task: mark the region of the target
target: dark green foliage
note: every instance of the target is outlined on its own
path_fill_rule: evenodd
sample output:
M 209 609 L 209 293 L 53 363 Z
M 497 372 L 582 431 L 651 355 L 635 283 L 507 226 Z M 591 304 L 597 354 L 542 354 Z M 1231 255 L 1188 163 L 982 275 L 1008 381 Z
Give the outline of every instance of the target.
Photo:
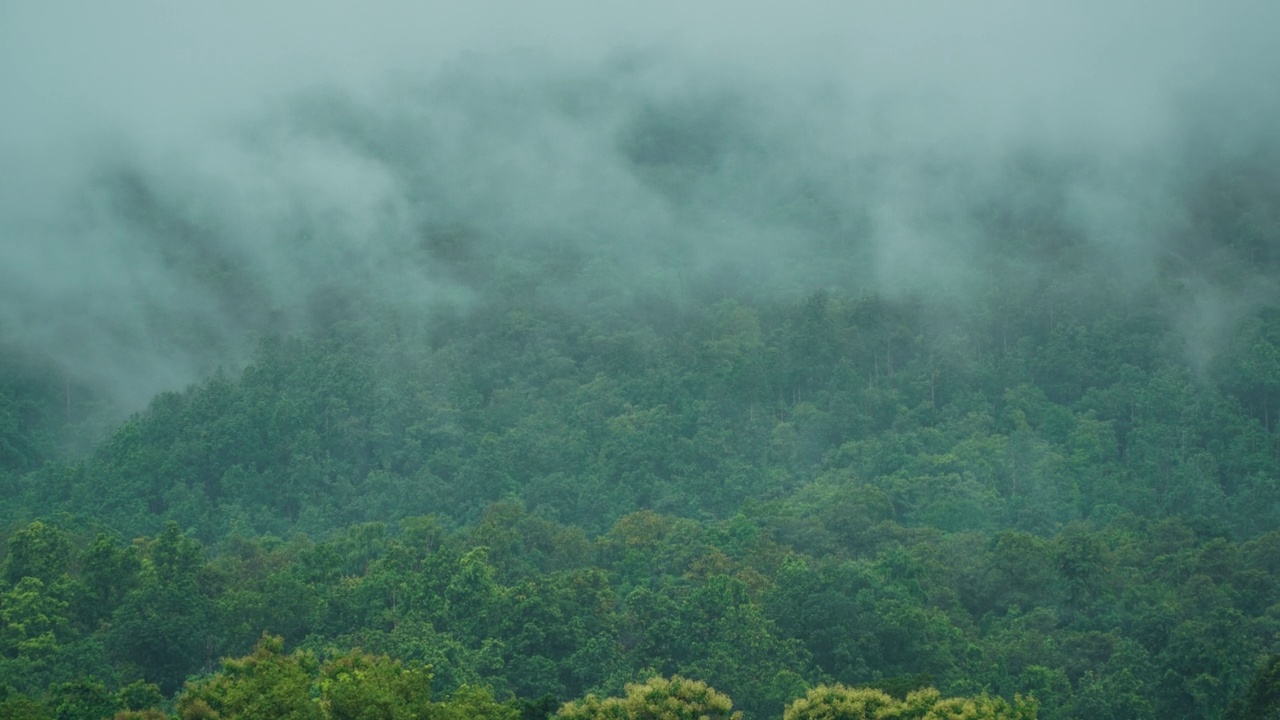
M 247 651 L 256 634 L 284 627 L 322 663 L 336 652 L 355 647 L 436 668 L 434 685 L 443 693 L 483 684 L 524 697 L 578 698 L 594 688 L 615 688 L 649 670 L 711 677 L 753 715 L 772 716 L 811 685 L 829 679 L 885 689 L 896 696 L 932 684 L 964 692 L 1035 695 L 1044 716 L 1211 716 L 1243 693 L 1250 660 L 1280 627 L 1258 609 L 1275 593 L 1273 536 L 1244 543 L 1202 538 L 1179 521 L 1150 523 L 1129 515 L 1100 530 L 1074 523 L 1047 539 L 1011 530 L 992 536 L 913 531 L 890 520 L 880 523 L 888 545 L 816 557 L 776 543 L 769 527 L 790 521 L 781 503 L 727 521 L 700 523 L 644 511 L 623 518 L 593 542 L 511 506 L 492 507 L 488 522 L 450 533 L 429 517 L 395 527 L 356 525 L 326 541 L 230 540 L 211 560 L 175 526 L 136 544 L 142 561 L 131 589 L 104 600 L 107 623 L 78 630 L 64 587 L 87 587 L 83 558 L 103 556 L 114 545 L 100 535 L 83 545 L 66 533 L 71 571 L 51 588 L 29 576 L 5 593 L 5 679 L 50 708 L 106 704 L 135 711 L 158 705 L 158 689 L 138 682 L 115 691 L 112 684 L 72 679 L 87 669 L 117 683 L 114 666 L 141 675 L 171 694 L 185 676 L 215 666 L 211 660 Z M 62 676 L 46 689 L 29 681 Z
M 933 300 L 822 290 L 766 301 L 722 295 L 707 303 L 573 313 L 537 294 L 486 300 L 465 315 L 442 314 L 417 327 L 377 307 L 310 335 L 265 338 L 247 368 L 157 398 L 78 464 L 34 463 L 53 454 L 11 391 L 0 396 L 0 482 L 11 494 L 0 600 L 0 682 L 13 686 L 0 711 L 35 717 L 157 708 L 197 677 L 182 711 L 196 718 L 220 687 L 228 708 L 254 695 L 226 678 L 254 679 L 253 664 L 220 666 L 220 659 L 265 651 L 282 712 L 356 714 L 357 705 L 397 718 L 413 694 L 399 679 L 402 668 L 431 666 L 434 689 L 458 703 L 431 711 L 545 718 L 563 700 L 612 693 L 653 674 L 694 676 L 729 694 L 750 717 L 776 716 L 786 704 L 825 682 L 885 690 L 895 697 L 932 684 L 948 695 L 1036 696 L 1042 717 L 1235 717 L 1267 704 L 1266 680 L 1247 681 L 1257 658 L 1276 653 L 1280 496 L 1273 346 L 1280 347 L 1280 317 L 1267 308 L 1252 313 L 1208 365 L 1171 354 L 1180 330 L 1105 277 L 1086 287 L 1019 279 L 996 289 L 981 311 L 951 316 Z M 674 169 L 641 136 L 665 133 L 658 115 L 636 126 L 635 159 L 657 173 Z M 459 263 L 482 262 L 459 236 L 435 249 Z M 385 679 L 367 687 L 309 688 L 363 672 Z M 302 655 L 258 645 L 265 632 Z M 697 171 L 715 167 L 713 146 Z
M 117 694 L 118 703 L 124 710 L 140 711 L 158 707 L 164 704 L 165 699 L 158 686 L 139 680 L 120 688 Z
M 8 543 L 8 554 L 5 566 L 5 579 L 8 585 L 14 585 L 25 578 L 35 578 L 46 584 L 51 583 L 67 571 L 71 551 L 70 542 L 65 533 L 58 528 L 36 521 L 10 536 Z
M 88 679 L 51 686 L 45 702 L 53 711 L 53 716 L 59 720 L 101 720 L 112 716 L 120 707 L 119 699 L 104 684 Z
M 536 699 L 528 699 L 520 700 L 517 704 L 520 713 L 519 720 L 547 720 L 554 715 L 563 703 L 553 695 L 545 695 Z
M 186 676 L 212 659 L 211 632 L 211 597 L 198 580 L 204 563 L 198 543 L 181 533 L 176 523 L 169 523 L 162 534 L 146 545 L 137 587 L 124 595 L 116 608 L 105 636 L 105 644 L 114 659 L 144 671 L 147 679 L 155 682 L 168 694 L 179 687 Z
M 8 686 L 0 686 L 0 720 L 53 720 L 53 716 L 42 703 L 31 697 L 18 693 Z
M 1242 698 L 1233 700 L 1224 716 L 1225 720 L 1274 720 L 1280 717 L 1280 655 L 1270 655 L 1258 669 Z

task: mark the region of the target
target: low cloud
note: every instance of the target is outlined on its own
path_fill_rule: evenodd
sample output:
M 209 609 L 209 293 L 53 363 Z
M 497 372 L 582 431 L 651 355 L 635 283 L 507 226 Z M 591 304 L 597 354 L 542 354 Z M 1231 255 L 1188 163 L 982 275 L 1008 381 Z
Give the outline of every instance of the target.
M 803 293 L 820 286 L 975 301 L 992 282 L 1035 283 L 1062 272 L 1068 282 L 1099 273 L 1143 289 L 1171 273 L 1183 277 L 1187 295 L 1163 300 L 1196 363 L 1208 363 L 1220 329 L 1275 293 L 1248 264 L 1257 247 L 1276 240 L 1275 172 L 1249 160 L 1276 151 L 1276 131 L 1263 119 L 1280 97 L 1268 33 L 1280 12 L 1264 3 L 1086 3 L 1050 9 L 1009 2 L 847 8 L 847 3 L 815 3 L 788 11 L 711 3 L 620 14 L 585 2 L 427 13 L 408 3 L 355 12 L 334 7 L 229 5 L 198 9 L 128 1 L 107 6 L 17 4 L 0 12 L 0 89 L 17 109 L 0 122 L 0 157 L 8 168 L 0 192 L 0 339 L 100 388 L 126 409 L 244 358 L 257 334 L 306 329 L 376 306 L 415 312 L 443 304 L 466 308 L 505 288 L 576 306 L 630 302 L 659 293 Z M 1187 200 L 1216 190 L 1233 194 L 1246 229 Z M 1053 243 L 1088 249 L 1083 264 L 1057 265 Z M 997 269 L 986 262 L 995 252 L 1014 263 Z

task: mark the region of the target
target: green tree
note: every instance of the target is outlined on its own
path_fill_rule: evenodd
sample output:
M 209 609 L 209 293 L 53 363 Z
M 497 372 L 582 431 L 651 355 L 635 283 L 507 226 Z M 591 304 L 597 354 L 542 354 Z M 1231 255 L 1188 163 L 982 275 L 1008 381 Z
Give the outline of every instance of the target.
M 588 695 L 585 699 L 565 704 L 555 716 L 564 720 L 739 720 L 743 715 L 732 711 L 732 701 L 728 696 L 718 692 L 703 682 L 675 676 L 669 679 L 657 676 L 643 683 L 626 684 L 625 697 L 601 699 L 594 695 Z
M 111 720 L 170 720 L 170 715 L 159 709 L 155 708 L 149 708 L 140 710 L 123 710 L 112 716 Z
M 268 718 L 283 720 L 325 720 L 321 704 L 312 699 L 311 688 L 316 671 L 316 662 L 311 656 L 297 652 L 285 656 L 281 637 L 264 636 L 252 653 L 244 658 L 224 660 L 221 670 L 214 675 L 188 684 L 177 700 L 178 717 L 182 720 L 261 720 Z
M 111 716 L 121 708 L 119 698 L 102 683 L 92 679 L 87 678 L 54 685 L 49 688 L 45 702 L 52 709 L 57 720 L 100 720 Z
M 29 696 L 18 692 L 8 685 L 0 685 L 0 720 L 54 720 L 53 716 L 44 704 Z
M 426 720 L 430 717 L 431 673 L 429 668 L 406 668 L 401 663 L 382 656 L 374 656 L 356 651 L 327 661 L 320 669 L 318 681 L 320 704 L 326 720 Z
M 141 565 L 136 546 L 122 547 L 112 538 L 105 534 L 99 534 L 85 551 L 81 559 L 81 569 L 78 579 L 86 591 L 77 600 L 75 613 L 80 622 L 91 629 L 101 620 L 110 615 L 112 609 L 118 606 L 128 592 L 136 586 Z
M 1224 715 L 1224 720 L 1280 720 L 1280 655 L 1270 655 L 1258 669 L 1251 681 L 1243 697 L 1233 700 Z
M 160 536 L 147 544 L 138 586 L 127 594 L 114 612 L 106 643 L 113 656 L 142 670 L 145 677 L 156 682 L 166 693 L 176 690 L 191 671 L 209 659 L 211 648 L 210 603 L 197 580 L 204 564 L 199 543 L 181 533 L 176 523 L 170 522 Z
M 431 720 L 520 720 L 520 711 L 515 703 L 499 703 L 494 698 L 492 689 L 483 685 L 463 685 L 457 689 L 447 701 L 434 703 L 432 707 Z
M 66 617 L 67 603 L 50 594 L 42 581 L 35 577 L 28 576 L 22 578 L 15 587 L 0 596 L 0 647 L 7 655 L 28 658 L 43 658 L 57 651 L 60 641 L 66 639 L 70 627 Z
M 127 710 L 142 711 L 157 707 L 163 704 L 165 699 L 158 686 L 141 680 L 137 680 L 119 689 L 117 696 L 119 705 Z
M 15 585 L 25 577 L 37 578 L 47 585 L 51 584 L 68 569 L 72 553 L 71 543 L 65 532 L 58 528 L 39 521 L 35 521 L 8 537 L 9 554 L 5 567 L 5 580 L 10 585 Z
M 994 698 L 984 695 L 967 698 L 943 698 L 936 689 L 928 688 L 909 692 L 905 699 L 896 699 L 881 690 L 866 688 L 852 688 L 838 684 L 833 686 L 821 685 L 811 689 L 805 696 L 794 701 L 784 711 L 784 720 L 877 720 L 891 718 L 898 720 L 1035 720 L 1038 708 L 1034 700 L 1017 697 L 1012 704 L 1001 698 Z

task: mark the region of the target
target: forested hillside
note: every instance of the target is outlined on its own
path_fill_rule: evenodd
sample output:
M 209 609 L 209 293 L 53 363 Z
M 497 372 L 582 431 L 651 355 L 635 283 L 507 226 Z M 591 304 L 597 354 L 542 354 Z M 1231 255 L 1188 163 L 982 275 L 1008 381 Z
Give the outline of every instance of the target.
M 264 631 L 322 655 L 354 647 L 434 668 L 436 691 L 487 685 L 500 697 L 569 699 L 658 673 L 702 677 L 754 716 L 769 717 L 817 683 L 918 682 L 953 694 L 1034 695 L 1042 717 L 1215 717 L 1244 690 L 1259 659 L 1275 649 L 1280 546 L 1276 440 L 1267 396 L 1277 317 L 1266 307 L 1242 324 L 1213 366 L 1199 371 L 1179 359 L 1177 337 L 1161 318 L 1096 289 L 1096 315 L 1041 301 L 1011 301 L 1003 317 L 960 317 L 961 325 L 938 329 L 920 303 L 819 291 L 795 303 L 754 303 L 728 298 L 654 317 L 595 318 L 526 302 L 438 319 L 426 341 L 376 311 L 317 335 L 265 339 L 248 367 L 157 398 L 81 461 L 28 469 L 15 460 L 5 480 L 9 532 L 5 579 L 5 682 L 32 696 L 92 677 L 112 689 L 142 679 L 171 694 L 191 675 L 216 669 L 216 658 L 247 654 Z M 11 423 L 6 446 L 37 454 L 49 424 Z
M 949 717 L 1130 719 L 1275 717 L 1280 624 L 1280 154 L 1268 135 L 1203 126 L 1195 107 L 1180 116 L 1177 142 L 1124 155 L 1021 145 L 990 154 L 891 143 L 829 152 L 813 114 L 829 97 L 782 112 L 750 85 L 703 78 L 672 84 L 661 61 L 629 56 L 596 74 L 528 76 L 509 67 L 447 72 L 390 110 L 327 92 L 312 93 L 244 132 L 230 165 L 272 165 L 254 185 L 110 162 L 89 187 L 82 223 L 108 232 L 150 292 L 75 290 L 111 327 L 85 320 L 40 332 L 40 313 L 0 317 L 0 516 L 4 532 L 0 603 L 0 718 L 649 718 L 661 706 L 723 718 Z M 126 416 L 133 395 L 190 375 Z

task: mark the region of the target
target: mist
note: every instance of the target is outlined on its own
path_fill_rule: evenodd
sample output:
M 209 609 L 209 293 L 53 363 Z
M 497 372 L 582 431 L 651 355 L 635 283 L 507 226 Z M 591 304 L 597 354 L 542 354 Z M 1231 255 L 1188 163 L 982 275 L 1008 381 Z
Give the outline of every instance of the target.
M 244 362 L 259 335 L 308 330 L 383 309 L 413 318 L 443 307 L 464 312 L 499 297 L 547 302 L 594 313 L 718 296 L 801 296 L 820 287 L 925 299 L 940 311 L 982 301 L 994 286 L 1108 278 L 1158 307 L 1185 336 L 1187 362 L 1203 368 L 1234 322 L 1277 292 L 1260 268 L 1276 259 L 1278 177 L 1280 69 L 1272 35 L 1280 16 L 1275 3 L 1077 3 L 1065 8 L 1004 1 L 976 5 L 815 2 L 787 9 L 726 3 L 660 4 L 626 12 L 578 2 L 424 9 L 417 3 L 388 3 L 374 9 L 294 3 L 190 8 L 138 1 L 99 6 L 31 2 L 0 7 L 0 164 L 0 348 L 49 364 L 131 412 L 156 394 Z M 1234 197 L 1247 226 L 1195 205 L 1208 189 Z M 1179 277 L 1181 293 L 1152 295 L 1155 281 Z M 999 243 L 1016 262 L 992 266 L 990 249 Z

